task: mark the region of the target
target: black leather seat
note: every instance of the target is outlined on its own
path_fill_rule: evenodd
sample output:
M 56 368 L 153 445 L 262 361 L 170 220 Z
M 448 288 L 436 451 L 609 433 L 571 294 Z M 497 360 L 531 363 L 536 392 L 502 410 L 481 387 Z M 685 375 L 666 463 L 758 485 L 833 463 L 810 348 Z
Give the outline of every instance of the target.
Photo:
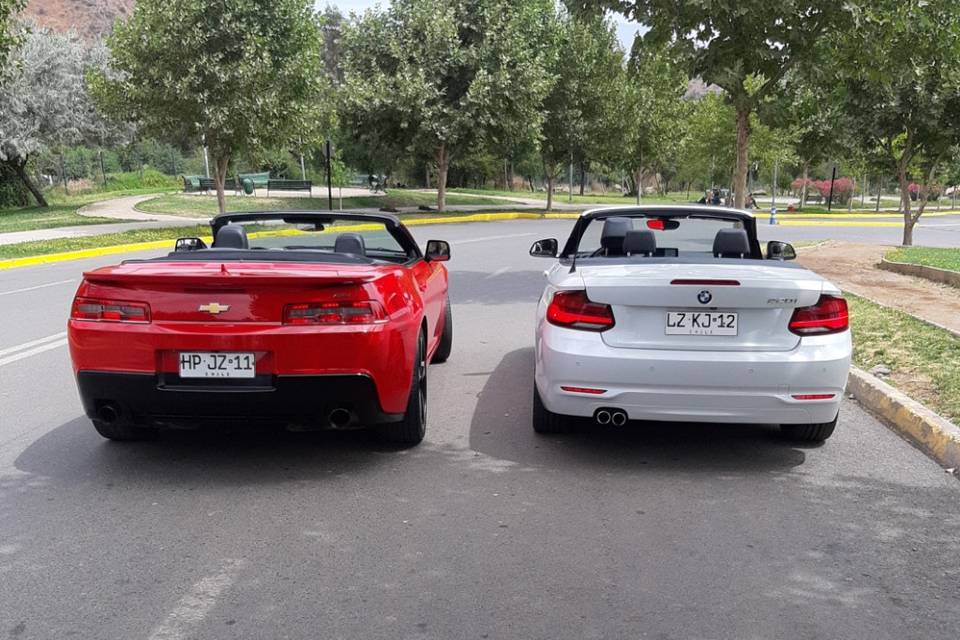
M 640 255 L 649 257 L 655 255 L 656 249 L 656 237 L 652 230 L 631 230 L 627 232 L 623 242 L 623 253 L 627 256 Z
M 249 243 L 246 231 L 242 225 L 234 224 L 227 224 L 219 229 L 214 240 L 213 248 L 220 249 L 249 249 Z
M 601 237 L 600 241 L 601 249 L 600 254 L 608 256 L 619 256 L 623 255 L 623 247 L 625 236 L 632 228 L 631 219 L 622 217 L 613 217 L 605 220 L 601 233 Z
M 349 254 L 365 256 L 365 242 L 363 236 L 356 233 L 342 233 L 335 239 L 334 251 L 337 253 Z
M 749 239 L 745 230 L 741 229 L 721 229 L 716 233 L 713 245 L 713 253 L 714 257 L 725 258 L 742 258 L 749 257 L 751 254 Z

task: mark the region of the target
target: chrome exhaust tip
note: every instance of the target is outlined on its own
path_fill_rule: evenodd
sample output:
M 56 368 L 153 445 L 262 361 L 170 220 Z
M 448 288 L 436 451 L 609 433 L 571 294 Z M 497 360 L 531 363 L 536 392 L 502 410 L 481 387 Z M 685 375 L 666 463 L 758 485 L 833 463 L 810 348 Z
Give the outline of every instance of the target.
M 596 422 L 601 425 L 606 425 L 610 423 L 612 418 L 609 410 L 601 409 L 596 412 L 595 417 Z
M 611 423 L 615 426 L 622 426 L 626 424 L 628 420 L 627 414 L 621 410 L 617 410 L 612 412 L 611 417 Z

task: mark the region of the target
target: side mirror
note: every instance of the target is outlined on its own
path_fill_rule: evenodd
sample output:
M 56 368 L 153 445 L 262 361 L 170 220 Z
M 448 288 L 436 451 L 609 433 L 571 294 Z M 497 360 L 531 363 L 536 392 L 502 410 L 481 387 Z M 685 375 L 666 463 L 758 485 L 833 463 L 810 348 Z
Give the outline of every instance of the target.
M 186 252 L 195 251 L 208 248 L 207 247 L 203 240 L 197 237 L 182 237 L 177 239 L 175 243 L 174 252 Z
M 768 242 L 766 254 L 768 259 L 785 261 L 786 260 L 792 260 L 796 259 L 796 252 L 793 246 L 788 243 L 774 240 Z
M 529 254 L 534 257 L 556 258 L 558 254 L 559 248 L 558 241 L 553 238 L 549 238 L 536 241 L 531 247 L 529 251 Z
M 429 240 L 426 245 L 425 258 L 427 261 L 434 262 L 439 262 L 448 261 L 450 258 L 450 246 L 448 242 L 440 240 Z

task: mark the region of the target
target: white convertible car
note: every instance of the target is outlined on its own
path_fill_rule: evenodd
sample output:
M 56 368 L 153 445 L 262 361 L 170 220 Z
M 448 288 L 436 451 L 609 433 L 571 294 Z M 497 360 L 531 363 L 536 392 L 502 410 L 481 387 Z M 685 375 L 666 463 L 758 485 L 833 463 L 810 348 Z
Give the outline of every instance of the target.
M 624 425 L 629 420 L 779 424 L 786 435 L 805 441 L 825 441 L 834 431 L 848 373 L 852 350 L 846 302 L 837 286 L 792 262 L 796 251 L 788 244 L 771 240 L 763 256 L 752 214 L 733 209 L 692 206 L 641 206 L 587 211 L 578 219 L 562 251 L 556 239 L 539 240 L 530 248 L 531 256 L 555 258 L 537 313 L 533 427 L 538 432 L 566 431 L 573 417 L 591 418 L 600 424 Z

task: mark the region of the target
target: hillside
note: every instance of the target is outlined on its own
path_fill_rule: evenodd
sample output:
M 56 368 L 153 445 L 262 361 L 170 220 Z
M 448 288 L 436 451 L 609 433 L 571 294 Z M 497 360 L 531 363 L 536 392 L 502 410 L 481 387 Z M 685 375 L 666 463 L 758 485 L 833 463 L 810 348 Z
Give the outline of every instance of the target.
M 22 15 L 27 19 L 31 19 L 43 26 L 59 31 L 66 31 L 72 29 L 86 39 L 108 34 L 116 18 L 126 18 L 132 11 L 135 0 L 30 0 Z

